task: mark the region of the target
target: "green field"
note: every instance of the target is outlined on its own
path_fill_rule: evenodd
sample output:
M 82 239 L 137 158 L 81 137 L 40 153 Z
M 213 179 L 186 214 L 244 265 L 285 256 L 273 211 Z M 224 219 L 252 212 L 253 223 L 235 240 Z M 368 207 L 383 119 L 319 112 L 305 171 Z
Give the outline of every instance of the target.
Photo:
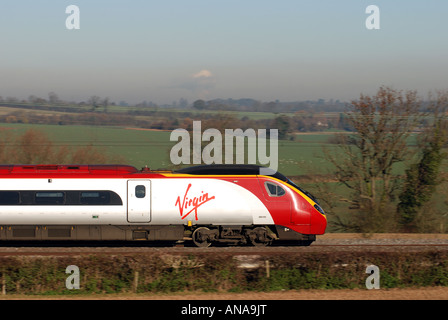
M 120 127 L 80 126 L 43 125 L 29 124 L 0 124 L 1 134 L 8 135 L 22 134 L 30 128 L 37 129 L 47 134 L 48 138 L 52 141 L 54 146 L 64 146 L 71 147 L 91 145 L 105 153 L 116 162 L 132 165 L 138 168 L 146 166 L 154 169 L 165 168 L 173 168 L 169 156 L 170 150 L 177 142 L 170 142 L 170 131 L 157 131 L 128 129 Z M 332 133 L 325 134 L 317 133 L 300 135 L 293 141 L 279 140 L 278 156 L 280 161 L 278 170 L 286 175 L 324 174 L 329 165 L 323 158 L 322 146 L 327 145 L 330 149 L 336 146 L 325 142 Z
M 153 168 L 161 168 L 170 166 L 169 157 L 169 151 L 173 143 L 169 141 L 169 132 L 133 130 L 118 127 L 72 126 L 44 125 L 10 124 L 2 124 L 1 127 L 7 129 L 2 131 L 3 134 L 20 134 L 31 128 L 39 130 L 46 133 L 55 146 L 77 147 L 78 146 L 92 146 L 108 155 L 110 159 L 120 163 L 133 165 L 139 168 L 146 165 Z

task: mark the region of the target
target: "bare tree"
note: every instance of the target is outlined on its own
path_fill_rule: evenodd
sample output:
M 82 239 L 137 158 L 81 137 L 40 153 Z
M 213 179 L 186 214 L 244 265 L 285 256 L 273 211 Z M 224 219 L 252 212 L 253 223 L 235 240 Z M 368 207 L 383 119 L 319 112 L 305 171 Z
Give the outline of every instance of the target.
M 48 99 L 49 103 L 53 105 L 59 103 L 59 98 L 57 94 L 53 92 L 50 92 L 48 95 Z
M 95 96 L 91 96 L 88 100 L 87 103 L 92 106 L 92 111 L 93 111 L 100 106 L 101 102 L 101 98 L 99 96 L 93 95 Z
M 52 151 L 53 147 L 51 142 L 44 133 L 38 130 L 33 129 L 29 129 L 22 135 L 16 138 L 15 145 L 15 150 L 12 150 L 15 157 L 14 162 L 16 163 L 31 164 L 35 163 L 46 164 L 51 163 L 52 155 Z
M 33 129 L 29 129 L 22 134 L 15 136 L 7 132 L 1 132 L 0 141 L 0 163 L 27 164 L 61 164 L 65 163 L 82 164 L 98 164 L 124 162 L 126 160 L 119 156 L 110 156 L 102 150 L 90 145 L 83 147 L 55 146 L 45 133 L 39 130 Z
M 107 97 L 103 99 L 101 103 L 104 109 L 103 109 L 106 114 L 108 111 L 109 102 L 109 98 Z
M 434 99 L 431 93 L 427 105 L 428 115 L 425 119 L 426 124 L 424 129 L 418 136 L 418 158 L 416 162 L 410 165 L 406 172 L 406 177 L 403 189 L 399 197 L 400 201 L 397 206 L 397 210 L 400 216 L 403 230 L 408 231 L 426 231 L 424 232 L 444 231 L 440 227 L 443 223 L 442 215 L 433 202 L 437 187 L 442 181 L 440 171 L 443 161 L 447 155 L 442 149 L 448 141 L 448 120 L 446 116 L 448 109 L 448 91 L 443 92 L 439 91 Z
M 361 95 L 359 100 L 351 102 L 349 110 L 346 114 L 346 120 L 355 131 L 351 136 L 340 138 L 343 143 L 339 144 L 340 148 L 334 153 L 326 152 L 326 157 L 335 166 L 335 174 L 337 181 L 350 190 L 349 203 L 353 213 L 346 219 L 340 216 L 337 219 L 339 226 L 359 232 L 383 232 L 396 227 L 397 218 L 396 211 L 392 203 L 396 199 L 400 176 L 397 172 L 397 164 L 403 162 L 409 154 L 407 139 L 418 124 L 422 116 L 420 110 L 421 103 L 415 91 L 408 91 L 404 93 L 387 87 L 381 87 L 374 96 Z

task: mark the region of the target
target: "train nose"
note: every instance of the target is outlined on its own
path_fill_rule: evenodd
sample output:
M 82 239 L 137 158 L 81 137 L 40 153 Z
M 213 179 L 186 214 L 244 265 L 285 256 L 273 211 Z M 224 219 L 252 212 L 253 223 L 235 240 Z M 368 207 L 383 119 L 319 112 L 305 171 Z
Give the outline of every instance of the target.
M 324 234 L 327 226 L 327 218 L 323 209 L 317 203 L 313 206 L 315 210 L 313 215 L 312 213 L 311 216 L 311 233 L 316 234 Z

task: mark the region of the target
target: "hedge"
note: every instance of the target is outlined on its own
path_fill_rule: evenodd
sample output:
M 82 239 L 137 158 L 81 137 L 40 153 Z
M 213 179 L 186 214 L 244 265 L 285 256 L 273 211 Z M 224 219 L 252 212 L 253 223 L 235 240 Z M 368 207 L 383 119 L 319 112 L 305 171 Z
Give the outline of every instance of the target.
M 0 283 L 3 294 L 52 295 L 56 294 L 131 293 L 166 293 L 188 291 L 227 292 L 264 291 L 310 289 L 329 289 L 366 288 L 366 280 L 369 276 L 365 268 L 370 265 L 378 265 L 380 277 L 380 288 L 393 288 L 439 286 L 448 286 L 448 253 L 441 251 L 429 251 L 425 252 L 365 252 L 304 253 L 287 255 L 262 255 L 251 257 L 251 264 L 244 264 L 245 258 L 216 253 L 180 255 L 153 254 L 149 255 L 131 255 L 31 256 L 0 256 Z M 79 289 L 67 289 L 66 281 L 72 274 L 65 271 L 70 264 L 79 267 Z

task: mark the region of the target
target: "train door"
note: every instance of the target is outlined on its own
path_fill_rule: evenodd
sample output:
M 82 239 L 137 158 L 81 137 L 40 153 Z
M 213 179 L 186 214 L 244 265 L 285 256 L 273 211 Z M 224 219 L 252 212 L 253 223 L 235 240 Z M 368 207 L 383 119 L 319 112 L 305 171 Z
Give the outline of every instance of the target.
M 277 182 L 271 180 L 259 179 L 259 181 L 265 201 L 271 214 L 279 224 L 290 224 L 291 216 L 291 204 L 290 197 L 285 190 L 284 186 Z
M 128 180 L 128 184 L 127 187 L 128 191 L 127 212 L 127 218 L 128 222 L 132 222 L 145 223 L 150 222 L 151 218 L 151 180 Z

